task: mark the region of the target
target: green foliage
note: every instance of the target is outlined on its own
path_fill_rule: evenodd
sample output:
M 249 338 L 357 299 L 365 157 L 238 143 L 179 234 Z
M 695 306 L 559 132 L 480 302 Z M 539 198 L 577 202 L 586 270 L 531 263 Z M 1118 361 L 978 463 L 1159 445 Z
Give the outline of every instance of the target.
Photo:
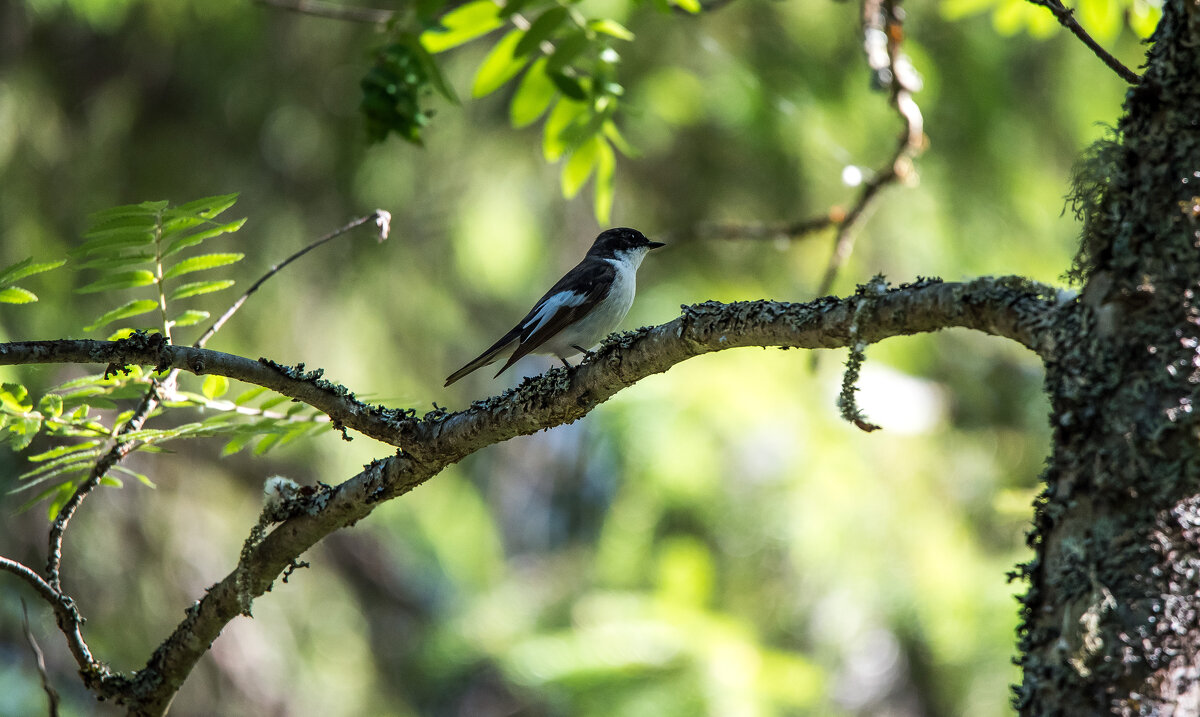
M 326 416 L 300 403 L 282 411 L 275 408 L 290 399 L 281 396 L 265 397 L 266 389 L 251 389 L 232 401 L 221 399 L 229 391 L 230 381 L 223 376 L 205 375 L 197 392 L 178 388 L 174 373 L 166 380 L 152 370 L 132 365 L 74 379 L 48 389 L 37 401 L 23 384 L 7 383 L 0 386 L 0 441 L 15 451 L 26 451 L 40 434 L 60 444 L 25 457 L 32 466 L 18 477 L 22 484 L 12 492 L 28 493 L 40 488 L 26 503 L 26 507 L 48 499 L 51 518 L 87 476 L 99 470 L 102 485 L 121 486 L 122 480 L 106 473 L 113 470 L 153 487 L 150 478 L 112 461 L 107 454 L 115 448 L 153 452 L 166 443 L 187 438 L 221 437 L 226 455 L 250 446 L 259 455 L 329 424 Z M 163 201 L 124 205 L 91 215 L 85 242 L 73 252 L 76 270 L 100 272 L 97 277 L 75 291 L 81 294 L 100 294 L 152 287 L 156 297 L 132 299 L 102 314 L 85 329 L 92 332 L 113 323 L 159 311 L 162 320 L 156 328 L 169 338 L 171 328 L 193 325 L 208 318 L 209 312 L 191 309 L 174 314 L 174 301 L 219 291 L 235 283 L 230 278 L 180 282 L 180 278 L 229 266 L 241 260 L 244 254 L 227 252 L 181 255 L 208 239 L 239 230 L 246 219 L 222 222 L 216 219 L 236 202 L 236 194 L 204 198 L 174 207 Z M 64 261 L 35 264 L 27 259 L 0 271 L 0 287 L 20 291 L 12 282 L 61 266 Z M 139 428 L 129 425 L 149 391 L 154 390 L 162 399 Z M 186 409 L 210 415 L 189 422 L 176 417 Z M 146 428 L 146 423 L 169 414 L 176 418 L 163 427 Z M 126 326 L 113 335 L 123 337 L 133 334 L 135 329 Z
M 587 19 L 572 2 L 510 2 L 501 6 L 490 0 L 475 0 L 452 10 L 433 22 L 427 22 L 419 36 L 410 31 L 399 32 L 397 39 L 377 52 L 375 64 L 361 83 L 364 95 L 361 106 L 371 141 L 382 141 L 391 133 L 418 145 L 433 113 L 421 106 L 421 98 L 435 88 L 452 103 L 458 100 L 441 75 L 431 55 L 451 50 L 508 25 L 514 26 L 493 45 L 475 73 L 471 96 L 478 98 L 493 94 L 518 76 L 522 77 L 509 103 L 512 127 L 527 127 L 555 107 L 545 125 L 543 142 L 547 161 L 566 159 L 560 172 L 563 196 L 573 198 L 594 175 L 594 211 L 600 223 L 607 223 L 611 213 L 616 162 L 614 150 L 630 153 L 614 122 L 624 88 L 617 80 L 618 54 L 612 43 L 634 40 L 634 33 L 612 18 Z M 701 8 L 692 0 L 675 4 L 694 13 Z
M 422 99 L 435 89 L 453 103 L 457 103 L 457 97 L 443 78 L 436 63 L 412 33 L 402 33 L 398 40 L 379 49 L 375 54 L 374 64 L 360 83 L 363 95 L 359 108 L 365 119 L 368 138 L 374 142 L 381 142 L 394 132 L 405 140 L 418 145 L 422 144 L 421 132 L 429 123 L 432 112 L 422 107 Z
M 34 263 L 32 258 L 27 258 L 0 270 L 0 303 L 20 304 L 36 302 L 38 298 L 34 293 L 28 290 L 14 285 L 19 280 L 60 267 L 64 264 L 65 260 L 48 262 Z
M 153 287 L 154 298 L 133 299 L 105 312 L 84 328 L 88 331 L 96 331 L 112 323 L 158 311 L 160 316 L 155 328 L 169 338 L 173 327 L 195 324 L 208 314 L 191 309 L 175 314 L 171 302 L 218 291 L 233 285 L 231 280 L 175 282 L 179 277 L 230 265 L 245 257 L 240 253 L 214 253 L 177 257 L 181 252 L 198 246 L 208 239 L 237 231 L 245 222 L 244 218 L 221 223 L 215 219 L 235 203 L 237 194 L 229 194 L 203 198 L 172 208 L 165 200 L 116 207 L 92 214 L 85 242 L 72 252 L 78 268 L 99 270 L 99 277 L 75 291 L 85 294 Z

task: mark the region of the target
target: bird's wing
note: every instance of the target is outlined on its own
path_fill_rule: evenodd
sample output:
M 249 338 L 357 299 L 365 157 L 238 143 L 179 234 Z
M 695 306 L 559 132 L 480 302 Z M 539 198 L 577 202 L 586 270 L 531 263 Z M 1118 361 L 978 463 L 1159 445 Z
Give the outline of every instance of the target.
M 497 376 L 522 357 L 535 351 L 547 341 L 568 326 L 586 316 L 610 292 L 615 276 L 615 267 L 607 261 L 593 262 L 581 271 L 582 263 L 566 275 L 547 292 L 514 330 L 518 332 L 519 343 L 503 367 L 497 372 Z M 585 286 L 589 289 L 585 292 L 575 291 L 571 286 Z

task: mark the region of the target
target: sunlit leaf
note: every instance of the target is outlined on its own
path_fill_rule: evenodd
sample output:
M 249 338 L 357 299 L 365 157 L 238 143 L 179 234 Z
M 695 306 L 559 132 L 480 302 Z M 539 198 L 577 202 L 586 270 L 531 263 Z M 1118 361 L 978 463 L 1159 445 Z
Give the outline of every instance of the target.
M 172 301 L 184 298 L 216 292 L 234 285 L 235 280 L 220 280 L 193 282 L 181 285 L 173 290 L 169 295 L 168 300 Z
M 29 396 L 28 390 L 23 385 L 15 383 L 4 383 L 0 385 L 0 406 L 11 411 L 22 412 L 26 412 L 32 409 L 32 403 L 27 400 Z
M 77 293 L 95 293 L 103 291 L 115 290 L 145 286 L 154 283 L 155 277 L 153 273 L 147 270 L 134 270 L 107 275 L 77 290 Z
M 520 72 L 528 62 L 527 58 L 514 56 L 513 49 L 525 33 L 520 30 L 513 30 L 504 36 L 492 49 L 479 68 L 475 77 L 472 93 L 474 97 L 483 97 L 497 90 Z
M 173 211 L 188 214 L 196 214 L 210 220 L 235 204 L 238 198 L 238 193 L 231 194 L 217 195 L 190 201 L 177 207 Z
M 696 14 L 700 13 L 702 11 L 702 7 L 698 0 L 671 0 L 675 5 L 689 13 Z
M 598 148 L 595 166 L 594 199 L 594 211 L 597 221 L 604 226 L 610 222 L 615 186 L 615 154 L 611 145 L 598 135 L 596 139 Z
M 561 186 L 564 197 L 571 198 L 577 194 L 592 172 L 595 167 L 600 150 L 600 145 L 605 143 L 598 136 L 594 136 L 582 144 L 570 155 L 563 167 L 561 175 Z
M 150 312 L 158 308 L 158 304 L 155 300 L 144 299 L 131 301 L 102 315 L 91 324 L 85 327 L 85 331 L 94 331 L 112 322 Z
M 49 262 L 33 263 L 32 258 L 27 258 L 0 271 L 0 286 L 6 286 L 24 278 L 57 268 L 65 264 L 66 259 Z
M 46 418 L 57 418 L 62 414 L 63 408 L 63 401 L 62 397 L 56 394 L 45 394 L 38 402 L 38 410 Z
M 233 221 L 172 239 L 168 244 L 162 255 L 165 258 L 185 249 L 196 245 L 210 238 L 224 234 L 238 231 L 247 222 L 246 217 Z
M 423 32 L 420 37 L 421 44 L 431 53 L 437 53 L 451 49 L 490 32 L 503 25 L 504 21 L 499 17 L 500 7 L 490 0 L 474 0 L 444 15 L 440 20 L 440 27 Z
M 226 393 L 229 387 L 229 380 L 225 376 L 210 374 L 205 376 L 202 382 L 201 391 L 204 396 L 211 400 L 218 398 Z
M 194 325 L 210 317 L 210 312 L 199 310 L 187 310 L 174 319 L 172 323 L 174 326 L 183 327 Z
M 531 65 L 522 78 L 510 104 L 510 119 L 512 126 L 518 128 L 526 126 L 534 122 L 546 112 L 556 93 L 555 85 L 545 71 L 546 57 L 541 57 Z
M 173 278 L 190 273 L 201 271 L 228 265 L 239 261 L 246 256 L 242 253 L 214 253 L 189 257 L 175 264 L 166 270 L 163 275 L 164 280 Z
M 37 296 L 32 292 L 19 287 L 7 287 L 0 290 L 0 303 L 17 304 L 31 303 L 37 301 Z
M 622 40 L 631 41 L 635 39 L 635 35 L 628 29 L 620 23 L 614 20 L 605 18 L 593 20 L 589 22 L 589 27 L 596 31 Z
M 553 162 L 561 158 L 569 146 L 563 141 L 562 134 L 577 120 L 584 115 L 588 108 L 586 104 L 566 98 L 560 98 L 555 104 L 546 121 L 543 130 L 543 151 L 546 161 Z

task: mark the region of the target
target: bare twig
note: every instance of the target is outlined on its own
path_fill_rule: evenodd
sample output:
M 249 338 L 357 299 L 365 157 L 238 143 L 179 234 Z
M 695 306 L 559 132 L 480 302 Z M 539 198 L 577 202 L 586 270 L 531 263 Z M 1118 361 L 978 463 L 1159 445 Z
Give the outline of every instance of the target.
M 345 6 L 314 0 L 254 0 L 259 4 L 302 14 L 337 20 L 374 24 L 385 24 L 396 15 L 395 11 L 387 10 Z
M 35 658 L 36 666 L 42 682 L 43 690 L 47 693 L 48 705 L 48 714 L 52 717 L 57 717 L 59 713 L 59 695 L 50 682 L 43 653 L 38 644 L 30 626 L 27 607 L 22 598 L 23 625 L 25 637 Z
M 373 222 L 379 227 L 380 241 L 386 239 L 390 230 L 391 214 L 384 210 L 378 209 L 372 214 L 358 218 L 316 240 L 290 256 L 280 263 L 271 267 L 268 271 L 251 285 L 196 341 L 193 346 L 201 349 L 207 342 L 241 307 L 249 297 L 278 272 L 307 253 L 353 229 L 369 222 Z
M 1074 16 L 1074 10 L 1066 7 L 1058 0 L 1028 0 L 1034 4 L 1044 7 L 1051 11 L 1059 22 L 1070 31 L 1079 39 L 1100 59 L 1121 78 L 1131 85 L 1137 85 L 1141 82 L 1141 78 L 1138 74 L 1127 67 L 1101 46 L 1079 23 Z
M 93 681 L 101 681 L 109 674 L 106 668 L 94 659 L 90 650 L 82 636 L 81 629 L 83 621 L 73 600 L 55 589 L 32 569 L 17 561 L 0 556 L 0 569 L 21 578 L 43 598 L 55 612 L 56 624 L 66 637 L 71 652 L 85 677 Z

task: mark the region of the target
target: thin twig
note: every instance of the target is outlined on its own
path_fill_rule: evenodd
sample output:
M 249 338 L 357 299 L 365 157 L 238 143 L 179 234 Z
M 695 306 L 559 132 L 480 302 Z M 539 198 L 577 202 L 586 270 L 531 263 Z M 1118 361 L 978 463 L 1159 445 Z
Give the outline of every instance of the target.
M 1074 16 L 1074 10 L 1066 7 L 1058 0 L 1028 0 L 1034 4 L 1044 7 L 1051 11 L 1059 22 L 1070 31 L 1079 39 L 1100 59 L 1121 78 L 1131 85 L 1137 85 L 1141 82 L 1141 78 L 1138 74 L 1127 67 L 1101 46 L 1079 23 Z
M 268 280 L 288 265 L 314 249 L 351 230 L 368 222 L 375 222 L 380 229 L 380 241 L 386 239 L 390 230 L 390 213 L 384 210 L 377 210 L 371 214 L 358 218 L 316 240 L 290 256 L 280 263 L 271 267 L 266 273 L 257 280 L 207 329 L 192 346 L 202 349 L 206 343 L 241 307 L 249 297 L 253 294 Z
M 50 682 L 43 653 L 38 644 L 30 626 L 26 602 L 22 598 L 23 625 L 25 637 L 34 655 L 37 669 L 41 678 L 43 689 L 47 693 L 48 703 L 48 713 L 50 717 L 57 717 L 59 713 L 59 695 Z
M 138 441 L 121 441 L 122 436 L 141 429 L 164 397 L 174 392 L 180 370 L 176 368 L 161 380 L 152 383 L 131 418 L 120 427 L 113 439 L 114 443 L 107 453 L 98 460 L 85 480 L 80 484 L 59 511 L 50 529 L 46 572 L 49 583 L 54 591 L 62 594 L 61 577 L 62 543 L 67 525 L 83 501 L 97 486 L 110 469 L 140 445 Z M 263 284 L 283 268 L 310 251 L 360 225 L 374 221 L 379 228 L 381 242 L 390 232 L 390 213 L 378 209 L 373 214 L 358 218 L 311 243 L 265 273 L 215 321 L 194 344 L 197 348 L 202 347 Z
M 385 24 L 396 15 L 395 11 L 379 9 L 363 8 L 345 6 L 313 0 L 254 0 L 259 4 L 302 14 L 331 19 L 372 24 Z
M 68 646 L 82 672 L 102 679 L 107 673 L 106 668 L 95 661 L 89 648 L 82 636 L 81 628 L 83 620 L 72 598 L 56 590 L 31 568 L 17 561 L 0 556 L 0 569 L 21 578 L 43 598 L 55 612 L 56 622 L 59 628 L 67 638 Z
M 852 252 L 859 225 L 881 189 L 890 184 L 910 179 L 913 159 L 924 150 L 923 114 L 911 95 L 921 88 L 921 81 L 902 49 L 904 12 L 899 6 L 901 0 L 863 0 L 862 16 L 864 48 L 876 85 L 888 88 L 891 104 L 905 125 L 889 163 L 863 185 L 857 201 L 838 226 L 833 251 L 817 292 L 818 296 L 830 292 L 838 272 Z

